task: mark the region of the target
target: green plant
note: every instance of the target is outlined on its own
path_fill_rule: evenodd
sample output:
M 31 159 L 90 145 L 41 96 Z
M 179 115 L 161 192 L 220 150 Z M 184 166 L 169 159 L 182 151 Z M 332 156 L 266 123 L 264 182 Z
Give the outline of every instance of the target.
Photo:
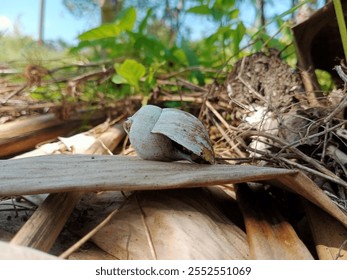
M 344 17 L 343 9 L 342 8 L 341 1 L 339 0 L 333 0 L 333 2 L 337 19 L 339 30 L 343 46 L 344 53 L 345 57 L 346 62 L 347 60 L 347 32 L 346 25 Z
M 134 87 L 136 91 L 140 91 L 139 85 L 140 79 L 145 75 L 146 71 L 146 69 L 144 65 L 136 61 L 131 59 L 126 59 L 121 65 L 117 64 L 115 65 L 115 69 L 117 74 L 113 75 L 112 80 L 115 84 L 128 84 Z
M 323 92 L 330 92 L 334 87 L 334 83 L 331 75 L 329 72 L 318 69 L 316 69 L 315 72 L 319 85 Z
M 157 16 L 157 10 L 153 7 L 145 10 L 125 5 L 113 22 L 106 23 L 85 32 L 79 36 L 79 44 L 70 49 L 71 53 L 85 56 L 90 61 L 97 63 L 105 61 L 116 71 L 106 83 L 99 84 L 90 80 L 86 85 L 86 89 L 80 91 L 81 99 L 89 100 L 98 95 L 90 93 L 94 91 L 103 92 L 107 98 L 122 98 L 129 95 L 141 93 L 145 98 L 158 86 L 157 82 L 158 78 L 171 80 L 160 87 L 171 92 L 177 92 L 180 88 L 175 83 L 177 77 L 202 86 L 213 81 L 217 76 L 209 69 L 224 70 L 232 67 L 233 63 L 249 53 L 275 48 L 288 63 L 294 67 L 296 63 L 296 58 L 290 26 L 290 22 L 283 18 L 293 13 L 301 6 L 310 0 L 304 1 L 285 12 L 266 21 L 267 24 L 256 29 L 246 27 L 239 17 L 238 3 L 234 0 L 195 0 L 185 2 L 187 7 L 182 7 L 182 10 L 172 10 L 172 14 L 180 18 L 191 17 L 209 22 L 211 27 L 210 33 L 206 37 L 193 41 L 184 32 L 180 32 L 179 20 L 174 24 Z M 265 27 L 270 24 L 277 24 L 278 31 L 273 35 L 269 35 Z M 219 77 L 223 77 L 223 72 L 219 71 Z

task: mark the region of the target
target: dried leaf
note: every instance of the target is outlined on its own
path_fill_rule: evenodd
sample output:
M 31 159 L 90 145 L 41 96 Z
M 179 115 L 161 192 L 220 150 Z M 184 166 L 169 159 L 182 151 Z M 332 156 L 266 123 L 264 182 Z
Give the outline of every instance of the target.
M 284 218 L 280 213 L 273 201 L 265 193 L 253 193 L 250 189 L 245 186 L 241 186 L 237 188 L 237 198 L 244 216 L 248 242 L 250 246 L 250 259 L 295 260 L 313 259 L 311 254 L 303 243 L 299 238 L 293 228 Z
M 72 191 L 90 191 L 113 190 L 123 191 L 167 189 L 197 187 L 245 182 L 265 181 L 292 191 L 302 196 L 317 205 L 347 226 L 347 217 L 326 195 L 319 187 L 300 171 L 276 168 L 239 165 L 204 165 L 179 162 L 168 162 L 146 161 L 131 157 L 92 155 L 52 155 L 39 157 L 0 161 L 0 195 L 5 196 L 40 193 Z
M 347 230 L 342 224 L 337 221 L 320 209 L 308 202 L 305 204 L 305 208 L 312 232 L 313 237 L 319 259 L 324 260 L 347 260 L 347 251 L 345 243 L 347 239 Z
M 130 200 L 128 204 L 119 211 L 105 227 L 92 237 L 92 241 L 109 254 L 120 259 L 246 259 L 248 255 L 248 245 L 245 237 L 245 233 L 232 223 L 218 208 L 211 194 L 203 189 L 187 189 L 183 190 L 167 190 L 136 193 Z

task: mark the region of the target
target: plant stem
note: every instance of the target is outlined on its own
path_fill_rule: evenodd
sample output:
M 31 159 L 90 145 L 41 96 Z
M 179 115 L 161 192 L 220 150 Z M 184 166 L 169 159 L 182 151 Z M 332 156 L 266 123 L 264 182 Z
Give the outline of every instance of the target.
M 342 7 L 341 2 L 340 0 L 333 0 L 333 2 L 337 19 L 340 34 L 343 46 L 345 58 L 345 61 L 347 61 L 347 33 L 345 21 Z

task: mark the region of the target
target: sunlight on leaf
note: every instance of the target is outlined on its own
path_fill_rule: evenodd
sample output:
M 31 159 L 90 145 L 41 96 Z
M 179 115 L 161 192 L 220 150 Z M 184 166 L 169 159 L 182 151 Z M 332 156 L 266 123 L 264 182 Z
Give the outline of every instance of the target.
M 114 74 L 112 77 L 112 82 L 116 84 L 127 84 L 128 82 L 125 78 L 118 74 Z
M 131 8 L 126 9 L 119 14 L 116 21 L 123 30 L 129 31 L 133 30 L 136 19 L 136 9 L 133 7 L 129 7 Z
M 118 24 L 104 24 L 98 27 L 81 34 L 78 38 L 82 41 L 91 40 L 95 40 L 107 38 L 114 37 L 118 36 L 123 30 L 121 28 Z
M 201 6 L 196 6 L 191 8 L 187 10 L 187 13 L 191 13 L 201 15 L 209 15 L 211 12 L 209 7 L 207 6 L 209 5 L 199 5 Z
M 316 77 L 317 75 L 318 82 L 322 90 L 326 92 L 332 91 L 334 87 L 334 83 L 332 77 L 330 73 L 326 71 L 318 69 L 316 69 L 315 71 Z
M 143 64 L 137 62 L 137 61 L 130 59 L 123 61 L 125 62 L 120 65 L 115 65 L 116 73 L 117 71 L 118 75 L 125 79 L 130 85 L 134 86 L 137 91 L 139 88 L 139 82 L 141 78 L 145 75 L 146 71 L 146 69 Z M 117 81 L 120 81 L 120 78 L 116 76 L 112 77 Z
M 119 15 L 114 23 L 109 24 L 104 24 L 96 28 L 90 30 L 83 33 L 78 37 L 80 41 L 92 40 L 96 40 L 118 36 L 121 33 L 125 31 L 131 31 L 134 27 L 136 19 L 136 10 L 132 7 L 125 10 Z

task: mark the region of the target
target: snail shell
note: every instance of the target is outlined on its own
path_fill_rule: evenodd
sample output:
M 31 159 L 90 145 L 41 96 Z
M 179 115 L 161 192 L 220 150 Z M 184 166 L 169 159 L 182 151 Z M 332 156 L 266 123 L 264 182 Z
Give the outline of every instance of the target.
M 147 160 L 169 161 L 182 160 L 188 160 L 194 162 L 205 163 L 209 163 L 213 164 L 215 160 L 212 145 L 207 132 L 201 121 L 194 116 L 181 110 L 168 108 L 164 109 L 151 105 L 144 106 L 124 123 L 124 130 L 128 133 L 131 144 L 140 157 Z

